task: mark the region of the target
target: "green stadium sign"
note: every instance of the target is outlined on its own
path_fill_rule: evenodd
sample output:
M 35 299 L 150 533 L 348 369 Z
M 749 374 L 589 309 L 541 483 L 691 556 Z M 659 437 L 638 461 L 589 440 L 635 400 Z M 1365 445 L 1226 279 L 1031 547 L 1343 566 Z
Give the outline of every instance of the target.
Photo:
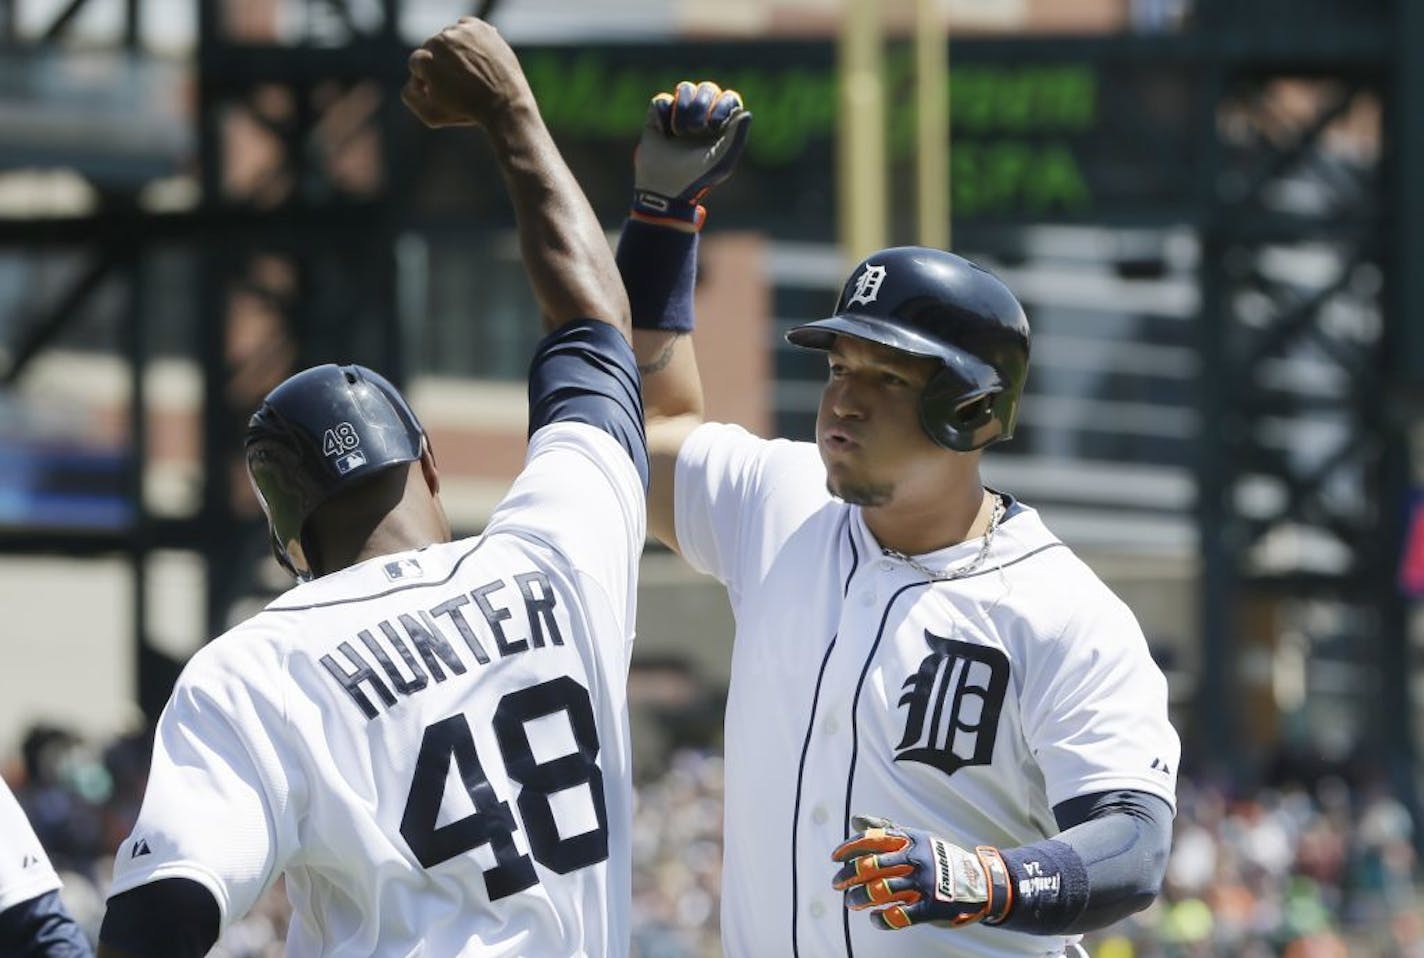
M 1157 220 L 1185 217 L 1181 205 L 1190 197 L 1199 111 L 1189 72 L 1179 65 L 1142 58 L 1109 60 L 1091 50 L 1037 43 L 963 41 L 953 45 L 949 84 L 951 143 L 948 175 L 956 223 L 987 226 L 1060 221 Z M 711 79 L 740 91 L 756 117 L 742 171 L 717 193 L 712 212 L 718 227 L 762 230 L 785 238 L 823 240 L 835 234 L 835 148 L 838 105 L 835 47 L 830 42 L 771 41 L 740 43 L 608 44 L 569 47 L 525 47 L 519 52 L 545 118 L 596 208 L 610 218 L 626 204 L 631 187 L 631 158 L 649 97 L 683 79 Z M 863 129 L 863 136 L 884 136 L 890 165 L 892 237 L 909 237 L 916 221 L 914 179 L 916 120 L 913 60 L 902 41 L 888 47 L 885 76 L 886 114 L 884 130 Z M 493 193 L 475 192 L 459 211 L 489 219 L 507 215 Z M 448 195 L 436 212 L 451 213 Z

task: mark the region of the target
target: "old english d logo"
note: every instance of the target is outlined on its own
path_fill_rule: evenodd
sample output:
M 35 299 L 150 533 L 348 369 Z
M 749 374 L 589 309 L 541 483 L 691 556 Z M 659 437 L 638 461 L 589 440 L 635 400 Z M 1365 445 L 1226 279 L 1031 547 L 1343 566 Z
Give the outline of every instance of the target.
M 908 707 L 904 737 L 898 745 L 895 760 L 925 763 L 949 775 L 963 767 L 990 764 L 1009 673 L 1008 659 L 1000 650 L 937 636 L 926 629 L 925 636 L 930 652 L 914 675 L 905 681 L 898 705 Z

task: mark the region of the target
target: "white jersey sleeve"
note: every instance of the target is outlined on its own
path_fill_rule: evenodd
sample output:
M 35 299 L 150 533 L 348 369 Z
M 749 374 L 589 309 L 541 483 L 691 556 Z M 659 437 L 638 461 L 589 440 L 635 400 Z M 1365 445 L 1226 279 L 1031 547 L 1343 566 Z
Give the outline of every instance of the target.
M 1146 640 L 1131 610 L 1103 586 L 1095 596 L 1084 596 L 1060 634 L 1027 664 L 1021 702 L 1025 738 L 1044 776 L 1048 800 L 1052 806 L 1077 796 L 1118 789 L 1134 789 L 1157 795 L 1175 809 L 1175 786 L 1181 743 L 1167 716 L 1167 681 L 1150 656 Z
M 694 430 L 683 443 L 676 466 L 675 489 L 675 521 L 678 544 L 685 559 L 698 570 L 713 575 L 736 593 L 744 576 L 757 574 L 763 562 L 776 555 L 803 518 L 830 502 L 819 454 L 814 444 L 762 439 L 733 424 L 707 423 Z
M 215 642 L 196 654 L 184 670 L 157 725 L 150 774 L 143 804 L 131 836 L 117 851 L 111 896 L 158 879 L 185 878 L 204 885 L 217 899 L 223 927 L 247 913 L 278 874 L 294 846 L 295 825 L 287 814 L 291 785 L 275 733 L 287 725 L 280 699 L 284 678 L 270 658 L 270 648 L 254 636 L 251 641 Z
M 59 889 L 62 884 L 22 809 L 6 784 L 0 779 L 0 912 L 45 893 Z
M 626 450 L 604 430 L 578 422 L 554 422 L 537 430 L 530 441 L 525 467 L 494 512 L 483 535 L 489 537 L 508 533 L 535 540 L 565 556 L 571 567 L 593 578 L 623 613 L 626 632 L 634 627 L 636 569 L 646 535 L 646 503 L 642 482 Z

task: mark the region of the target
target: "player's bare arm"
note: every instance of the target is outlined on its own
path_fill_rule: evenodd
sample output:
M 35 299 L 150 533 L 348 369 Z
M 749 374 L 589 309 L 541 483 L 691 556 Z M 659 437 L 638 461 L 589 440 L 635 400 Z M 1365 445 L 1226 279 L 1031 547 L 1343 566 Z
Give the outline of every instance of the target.
M 697 235 L 707 215 L 701 201 L 713 187 L 731 175 L 745 143 L 751 117 L 737 93 L 710 82 L 683 82 L 671 93 L 658 93 L 650 102 L 635 159 L 634 203 L 619 248 L 619 262 L 632 304 L 634 326 L 633 343 L 642 377 L 646 430 L 652 462 L 652 479 L 649 497 L 649 528 L 663 543 L 677 549 L 674 516 L 674 484 L 676 459 L 685 437 L 703 421 L 703 394 L 691 336 L 693 283 L 695 278 Z
M 477 125 L 485 129 L 495 151 L 515 209 L 523 261 L 548 331 L 582 318 L 605 321 L 629 336 L 628 302 L 602 228 L 539 115 L 536 102 L 514 52 L 491 24 L 468 16 L 427 40 L 409 59 L 410 78 L 402 92 L 403 102 L 429 127 Z

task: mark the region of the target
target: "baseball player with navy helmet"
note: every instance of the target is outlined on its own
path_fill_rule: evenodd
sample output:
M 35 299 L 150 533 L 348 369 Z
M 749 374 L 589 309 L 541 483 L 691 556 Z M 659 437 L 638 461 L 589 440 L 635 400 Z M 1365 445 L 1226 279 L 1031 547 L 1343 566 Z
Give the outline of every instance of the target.
M 61 882 L 23 810 L 6 783 L 0 779 L 0 955 L 22 958 L 90 958 L 93 950 L 60 899 Z
M 1132 613 L 1044 524 L 1035 510 L 979 478 L 983 449 L 1011 438 L 1029 364 L 1029 327 L 1018 300 L 997 277 L 952 253 L 917 247 L 881 249 L 852 269 L 831 316 L 790 330 L 792 344 L 825 354 L 828 369 L 813 444 L 761 439 L 736 426 L 706 423 L 690 336 L 697 237 L 707 191 L 731 174 L 750 122 L 739 96 L 709 83 L 686 83 L 653 99 L 635 160 L 635 203 L 617 255 L 632 303 L 653 468 L 648 524 L 663 541 L 727 586 L 737 625 L 725 729 L 725 841 L 722 908 L 723 947 L 731 958 L 893 958 L 904 954 L 1052 958 L 1079 953 L 1077 937 L 1148 905 L 1160 887 L 1169 850 L 1179 741 L 1167 717 L 1167 687 Z
M 646 450 L 627 302 L 605 235 L 543 125 L 518 61 L 492 26 L 468 17 L 433 37 L 412 55 L 403 100 L 428 126 L 479 125 L 488 132 L 516 208 L 524 262 L 548 331 L 531 361 L 527 462 L 479 537 L 450 541 L 434 454 L 414 412 L 388 380 L 360 365 L 325 365 L 299 372 L 272 391 L 251 419 L 245 445 L 251 481 L 269 520 L 275 555 L 300 583 L 192 657 L 158 724 L 149 786 L 133 833 L 119 848 L 100 954 L 141 957 L 201 955 L 282 874 L 294 911 L 285 948 L 293 956 L 620 956 L 629 950 L 632 796 L 626 682 L 635 616 L 636 569 L 645 535 Z

